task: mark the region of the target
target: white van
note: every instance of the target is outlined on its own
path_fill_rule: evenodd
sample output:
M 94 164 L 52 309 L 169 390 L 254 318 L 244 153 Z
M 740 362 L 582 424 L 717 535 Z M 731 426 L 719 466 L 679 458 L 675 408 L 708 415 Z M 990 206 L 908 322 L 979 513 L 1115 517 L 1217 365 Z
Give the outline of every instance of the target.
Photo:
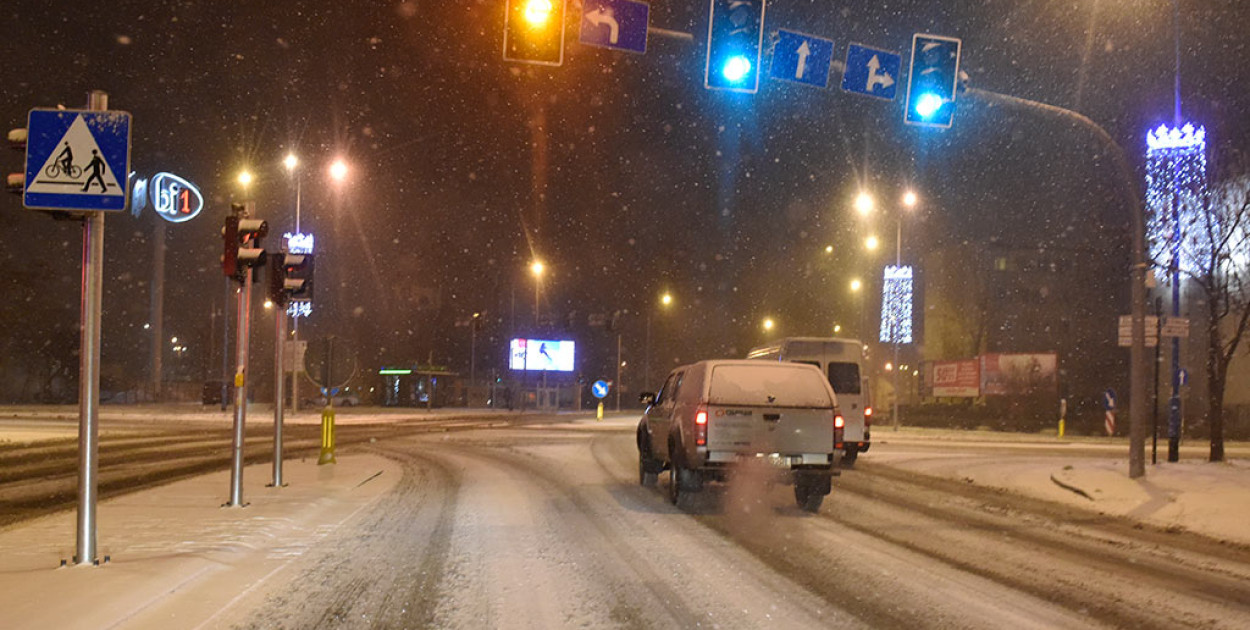
M 802 363 L 816 366 L 824 373 L 837 396 L 840 409 L 845 421 L 843 466 L 851 467 L 859 454 L 869 450 L 872 409 L 864 360 L 865 348 L 861 341 L 852 339 L 805 337 L 790 337 L 751 350 L 747 358 L 765 360 Z

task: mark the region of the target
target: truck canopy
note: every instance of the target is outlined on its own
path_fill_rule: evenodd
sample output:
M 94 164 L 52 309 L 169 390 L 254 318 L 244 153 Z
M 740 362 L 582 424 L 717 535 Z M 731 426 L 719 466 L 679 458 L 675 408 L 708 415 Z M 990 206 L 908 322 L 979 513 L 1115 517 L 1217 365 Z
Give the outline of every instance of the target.
M 749 406 L 809 408 L 832 408 L 835 403 L 829 393 L 829 386 L 820 371 L 800 364 L 772 363 L 734 363 L 713 366 L 708 394 L 708 404 L 724 406 Z

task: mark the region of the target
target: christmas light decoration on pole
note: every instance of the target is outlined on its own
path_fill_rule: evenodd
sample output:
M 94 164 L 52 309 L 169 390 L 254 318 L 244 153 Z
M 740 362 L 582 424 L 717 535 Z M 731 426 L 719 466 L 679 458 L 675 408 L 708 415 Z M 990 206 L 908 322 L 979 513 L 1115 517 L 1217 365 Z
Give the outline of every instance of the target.
M 879 340 L 883 343 L 907 344 L 912 342 L 913 292 L 913 270 L 911 266 L 889 265 L 885 267 L 884 276 L 881 319 Z
M 1171 286 L 1172 317 L 1180 317 L 1181 272 L 1200 273 L 1212 250 L 1211 236 L 1219 233 L 1219 227 L 1206 223 L 1215 219 L 1206 212 L 1207 190 L 1205 129 L 1187 124 L 1169 129 L 1165 124 L 1147 134 L 1147 236 L 1151 259 L 1157 267 L 1167 270 Z M 1169 400 L 1168 437 L 1168 462 L 1178 462 L 1182 412 L 1179 392 L 1181 383 L 1180 338 L 1172 338 L 1171 395 Z
M 1149 215 L 1147 230 L 1151 258 L 1158 268 L 1192 273 L 1200 271 L 1202 263 L 1210 253 L 1209 233 L 1203 224 L 1207 190 L 1205 129 L 1187 124 L 1178 128 L 1170 128 L 1164 125 L 1147 133 L 1147 211 Z

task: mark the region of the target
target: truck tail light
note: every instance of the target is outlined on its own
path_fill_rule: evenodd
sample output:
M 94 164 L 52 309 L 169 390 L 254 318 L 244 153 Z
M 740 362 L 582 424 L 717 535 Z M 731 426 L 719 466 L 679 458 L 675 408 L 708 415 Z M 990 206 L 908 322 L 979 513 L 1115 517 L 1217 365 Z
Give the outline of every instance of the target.
M 873 410 L 871 406 L 865 406 L 864 412 L 865 426 L 871 426 Z
M 836 414 L 834 418 L 834 425 L 835 429 L 843 429 L 845 425 L 845 421 L 844 417 L 840 414 Z
M 701 407 L 697 409 L 695 417 L 695 441 L 697 446 L 705 446 L 707 442 L 707 435 L 708 415 L 706 407 Z

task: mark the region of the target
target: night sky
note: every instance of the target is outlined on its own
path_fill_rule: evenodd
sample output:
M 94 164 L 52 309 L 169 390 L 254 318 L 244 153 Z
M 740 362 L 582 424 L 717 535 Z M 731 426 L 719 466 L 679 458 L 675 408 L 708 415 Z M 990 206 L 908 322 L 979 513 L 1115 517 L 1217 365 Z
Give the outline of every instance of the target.
M 484 310 L 488 323 L 479 341 L 479 369 L 501 366 L 506 337 L 551 332 L 533 326 L 534 283 L 526 267 L 537 256 L 551 269 L 542 286 L 542 312 L 579 341 L 587 377 L 602 377 L 616 348 L 612 334 L 586 326 L 586 314 L 621 312 L 626 360 L 639 365 L 649 311 L 657 376 L 677 361 L 741 354 L 766 338 L 758 324 L 765 315 L 778 319 L 778 334 L 828 335 L 836 321 L 854 328 L 865 298 L 845 289 L 852 276 L 874 281 L 885 255 L 864 256 L 857 243 L 871 231 L 893 252 L 893 211 L 908 186 L 921 194 L 921 211 L 905 220 L 903 257 L 914 260 L 945 244 L 991 242 L 1023 247 L 1105 247 L 1110 266 L 1127 265 L 1128 221 L 1110 160 L 1087 131 L 1035 112 L 997 108 L 963 97 L 951 131 L 924 130 L 903 125 L 901 105 L 848 94 L 827 90 L 763 79 L 755 96 L 703 89 L 707 0 L 653 1 L 652 25 L 694 34 L 694 41 L 652 36 L 647 55 L 631 55 L 577 44 L 580 2 L 570 0 L 565 64 L 555 69 L 502 61 L 503 0 L 376 2 L 46 2 L 7 0 L 0 9 L 0 120 L 19 128 L 31 107 L 81 107 L 90 88 L 108 91 L 111 107 L 134 114 L 132 168 L 143 176 L 169 170 L 201 185 L 207 203 L 201 218 L 169 227 L 164 335 L 191 339 L 184 373 L 191 381 L 218 374 L 223 281 L 218 261 L 222 218 L 245 193 L 233 180 L 242 167 L 258 176 L 249 193 L 274 233 L 294 228 L 294 184 L 280 163 L 288 150 L 302 157 L 302 224 L 318 241 L 316 313 L 300 327 L 310 339 L 333 334 L 353 347 L 362 365 L 433 363 L 468 369 L 468 332 L 455 321 Z M 962 37 L 969 85 L 1077 110 L 1102 125 L 1128 153 L 1141 178 L 1145 130 L 1173 120 L 1174 43 L 1171 0 L 1068 0 L 892 1 L 772 0 L 765 32 L 785 28 L 832 38 L 838 60 L 852 41 L 906 53 L 915 31 Z M 19 195 L 0 196 L 3 310 L 0 320 L 0 363 L 11 382 L 14 364 L 76 374 L 81 232 L 79 224 L 23 209 Z M 1183 116 L 1207 127 L 1216 171 L 1250 147 L 1249 3 L 1232 0 L 1180 0 Z M 122 389 L 147 371 L 153 217 L 117 214 L 106 219 L 103 389 Z M 860 186 L 873 190 L 883 211 L 869 222 L 855 216 L 850 203 Z M 351 164 L 349 182 L 336 189 L 324 173 L 336 156 Z M 257 308 L 256 344 L 272 335 L 270 321 Z M 1 158 L 7 173 L 22 170 L 20 153 Z M 24 390 L 8 381 L 0 398 L 18 400 Z M 678 300 L 670 312 L 657 306 L 663 290 Z

